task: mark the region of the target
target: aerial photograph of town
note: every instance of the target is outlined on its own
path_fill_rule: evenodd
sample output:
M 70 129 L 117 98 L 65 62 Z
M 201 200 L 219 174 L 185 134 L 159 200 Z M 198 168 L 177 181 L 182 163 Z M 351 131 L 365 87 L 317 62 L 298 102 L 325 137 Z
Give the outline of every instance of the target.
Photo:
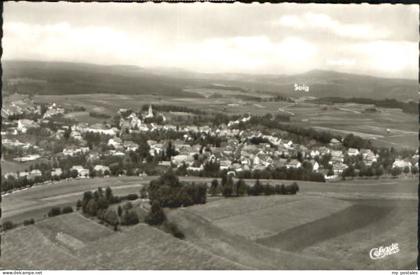
M 361 270 L 417 270 L 419 107 L 418 103 L 419 5 L 279 4 L 223 4 L 205 3 L 173 4 L 133 3 L 7 2 L 3 4 L 1 143 L 1 247 L 0 266 L 2 270 Z

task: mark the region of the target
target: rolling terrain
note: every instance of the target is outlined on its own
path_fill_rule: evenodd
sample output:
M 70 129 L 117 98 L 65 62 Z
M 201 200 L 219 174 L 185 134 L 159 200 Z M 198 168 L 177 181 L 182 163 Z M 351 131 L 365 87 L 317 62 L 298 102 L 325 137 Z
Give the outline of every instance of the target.
M 199 92 L 186 91 L 187 88 L 208 88 L 245 93 L 254 92 L 273 95 L 278 94 L 292 96 L 296 96 L 293 87 L 294 83 L 304 83 L 312 88 L 309 94 L 302 94 L 318 97 L 328 97 L 332 96 L 345 97 L 386 98 L 394 98 L 400 100 L 417 100 L 418 84 L 416 80 L 379 78 L 375 77 L 318 70 L 296 75 L 257 75 L 235 74 L 206 74 L 175 69 L 155 68 L 146 69 L 134 66 L 106 66 L 76 63 L 7 60 L 2 62 L 3 68 L 3 80 L 7 92 L 19 91 L 19 93 L 57 95 L 88 94 L 100 93 L 150 95 L 176 97 L 203 97 Z
M 316 70 L 297 75 L 273 75 L 203 74 L 173 69 L 152 68 L 148 69 L 132 66 L 103 66 L 99 65 L 57 62 L 17 61 L 3 61 L 3 96 L 16 92 L 31 95 L 36 103 L 56 103 L 65 107 L 83 107 L 87 110 L 99 113 L 114 115 L 121 108 L 129 108 L 136 111 L 149 104 L 192 107 L 212 113 L 261 115 L 283 113 L 291 116 L 291 123 L 298 126 L 309 127 L 323 131 L 329 131 L 343 136 L 352 133 L 371 140 L 378 146 L 413 149 L 418 147 L 418 119 L 415 114 L 405 113 L 400 109 L 378 107 L 375 112 L 367 112 L 369 105 L 350 103 L 336 103 L 328 106 L 308 100 L 323 97 L 385 99 L 390 98 L 400 101 L 418 101 L 418 85 L 415 80 L 399 79 L 384 79 L 375 77 Z M 81 112 L 66 113 L 66 117 L 82 122 L 95 123 L 105 120 L 90 116 L 88 111 Z M 305 83 L 311 88 L 309 92 L 294 92 L 293 83 Z M 277 95 L 293 98 L 296 102 L 281 101 L 263 101 Z
M 39 186 L 9 194 L 3 198 L 4 220 L 20 221 L 24 218 L 36 217 L 35 225 L 23 226 L 2 233 L 2 254 L 0 266 L 7 269 L 19 268 L 64 269 L 363 269 L 414 269 L 417 255 L 416 240 L 417 219 L 410 219 L 417 214 L 417 179 L 385 179 L 379 182 L 374 180 L 363 180 L 332 183 L 299 182 L 300 192 L 294 196 L 262 196 L 224 199 L 209 197 L 207 204 L 165 211 L 169 220 L 175 222 L 185 234 L 184 241 L 144 224 L 129 227 L 117 233 L 77 213 L 67 214 L 51 218 L 42 218 L 52 206 L 73 205 L 83 192 L 101 187 L 111 186 L 115 194 L 124 194 L 138 192 L 141 185 L 152 178 L 120 177 L 69 181 L 56 184 Z M 368 254 L 371 248 L 390 245 L 395 242 L 399 244 L 400 252 L 381 260 L 372 261 Z M 210 182 L 211 179 L 186 177 L 180 180 L 186 180 Z

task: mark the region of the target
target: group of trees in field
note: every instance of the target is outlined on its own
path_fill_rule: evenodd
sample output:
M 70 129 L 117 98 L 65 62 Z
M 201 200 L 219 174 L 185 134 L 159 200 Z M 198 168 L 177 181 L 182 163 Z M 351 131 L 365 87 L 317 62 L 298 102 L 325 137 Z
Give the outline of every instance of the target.
M 239 179 L 235 182 L 232 176 L 228 175 L 223 175 L 220 184 L 216 178 L 211 183 L 209 194 L 213 196 L 221 195 L 225 197 L 255 196 L 263 195 L 288 194 L 296 194 L 299 190 L 299 186 L 295 182 L 291 184 L 285 185 L 284 184 L 278 185 L 272 185 L 268 183 L 262 184 L 258 178 L 255 183 L 255 184 L 251 186 L 247 185 L 243 179 Z
M 206 203 L 207 188 L 207 184 L 184 183 L 179 181 L 179 179 L 175 173 L 170 169 L 157 179 L 151 181 L 148 187 L 147 191 L 151 202 L 157 201 L 161 207 L 168 207 L 172 208 L 184 206 L 188 206 L 196 204 L 202 204 Z
M 414 101 L 405 102 L 399 101 L 395 99 L 388 99 L 390 98 L 382 99 L 360 98 L 353 97 L 353 98 L 329 97 L 324 98 L 320 98 L 315 100 L 319 103 L 329 104 L 336 103 L 354 103 L 363 104 L 374 105 L 378 107 L 389 108 L 397 108 L 401 109 L 405 113 L 417 114 L 419 109 L 419 103 Z
M 360 137 L 352 134 L 348 134 L 343 140 L 343 143 L 342 143 L 345 148 L 349 148 L 366 149 L 372 149 L 374 148 L 370 140 L 367 140 Z
M 285 123 L 291 120 L 289 115 L 278 114 L 274 117 L 270 114 L 263 116 L 253 116 L 249 121 L 245 122 L 241 122 L 233 127 L 238 129 L 245 130 L 252 126 L 261 128 L 279 130 L 288 132 L 289 134 L 293 134 L 299 137 L 303 137 L 309 140 L 315 140 L 321 143 L 325 144 L 329 143 L 331 139 L 338 137 L 338 136 L 326 131 L 320 131 L 310 128 L 293 125 Z
M 81 210 L 83 214 L 96 217 L 102 221 L 107 223 L 114 227 L 116 231 L 119 225 L 131 225 L 139 223 L 140 219 L 137 213 L 133 208 L 131 201 L 139 198 L 139 196 L 135 193 L 124 196 L 115 196 L 111 188 L 107 187 L 104 192 L 103 188 L 99 188 L 93 192 L 89 191 L 84 192 L 82 200 L 78 200 L 76 206 L 77 210 Z M 124 201 L 128 201 L 126 203 L 115 208 L 110 206 L 114 204 L 118 204 Z
M 263 170 L 243 171 L 236 173 L 236 176 L 239 178 L 267 179 L 290 180 L 304 181 L 308 181 L 325 182 L 325 176 L 321 173 L 312 171 L 312 169 L 306 169 L 305 167 L 293 168 L 288 168 L 283 166 L 283 167 L 270 168 L 269 167 Z

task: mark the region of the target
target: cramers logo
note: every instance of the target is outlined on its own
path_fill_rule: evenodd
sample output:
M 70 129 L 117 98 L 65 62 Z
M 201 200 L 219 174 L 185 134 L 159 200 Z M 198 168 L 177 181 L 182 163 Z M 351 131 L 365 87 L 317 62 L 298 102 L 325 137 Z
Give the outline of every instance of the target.
M 389 246 L 385 247 L 381 246 L 379 248 L 375 248 L 371 249 L 369 254 L 371 259 L 375 260 L 384 258 L 390 255 L 398 253 L 400 251 L 399 248 L 398 243 L 394 243 Z

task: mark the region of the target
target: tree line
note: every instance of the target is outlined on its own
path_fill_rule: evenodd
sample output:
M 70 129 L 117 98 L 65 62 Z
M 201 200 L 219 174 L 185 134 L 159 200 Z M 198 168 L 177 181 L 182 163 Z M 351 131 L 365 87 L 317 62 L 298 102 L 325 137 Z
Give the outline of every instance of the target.
M 280 184 L 272 185 L 268 183 L 262 184 L 258 178 L 252 186 L 247 185 L 243 179 L 239 179 L 235 182 L 231 175 L 223 175 L 220 184 L 217 179 L 212 180 L 209 190 L 210 195 L 215 196 L 221 195 L 225 197 L 255 196 L 264 195 L 270 195 L 281 194 L 281 195 L 296 194 L 299 190 L 299 185 L 295 182 L 291 184 Z
M 405 102 L 399 101 L 395 99 L 388 99 L 390 98 L 382 99 L 360 98 L 354 97 L 350 98 L 332 97 L 328 97 L 324 98 L 320 98 L 315 100 L 316 102 L 321 103 L 327 104 L 340 103 L 354 103 L 370 105 L 374 105 L 378 107 L 389 108 L 400 108 L 403 112 L 413 114 L 418 114 L 419 110 L 419 103 L 412 101 Z

